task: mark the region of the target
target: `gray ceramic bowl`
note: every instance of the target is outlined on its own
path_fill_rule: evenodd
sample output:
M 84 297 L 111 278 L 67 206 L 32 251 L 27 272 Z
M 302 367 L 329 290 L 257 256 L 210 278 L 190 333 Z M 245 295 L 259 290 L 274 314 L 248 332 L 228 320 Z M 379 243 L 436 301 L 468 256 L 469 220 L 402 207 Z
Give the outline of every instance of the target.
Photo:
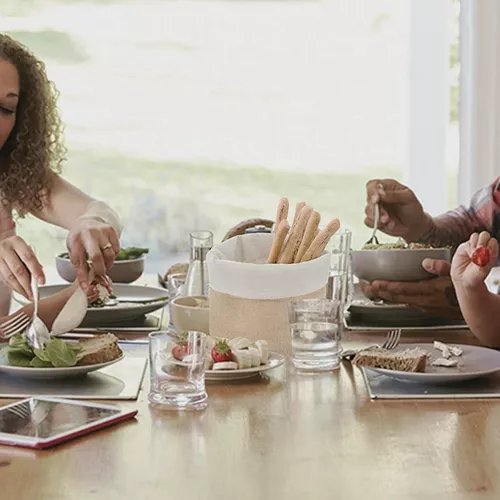
M 361 280 L 371 282 L 376 280 L 408 282 L 424 280 L 435 277 L 423 269 L 422 264 L 424 259 L 429 258 L 450 261 L 451 257 L 451 251 L 447 248 L 441 248 L 439 249 L 391 249 L 369 250 L 360 250 L 351 252 L 352 260 L 352 268 L 353 274 Z
M 178 296 L 171 303 L 171 308 L 172 322 L 177 332 L 181 332 L 193 330 L 209 334 L 209 305 L 207 297 L 199 296 Z
M 144 256 L 136 259 L 117 261 L 114 264 L 108 271 L 108 275 L 114 283 L 131 283 L 137 280 L 144 273 Z M 75 269 L 69 259 L 58 256 L 56 258 L 56 267 L 59 274 L 63 279 L 71 283 L 76 279 Z

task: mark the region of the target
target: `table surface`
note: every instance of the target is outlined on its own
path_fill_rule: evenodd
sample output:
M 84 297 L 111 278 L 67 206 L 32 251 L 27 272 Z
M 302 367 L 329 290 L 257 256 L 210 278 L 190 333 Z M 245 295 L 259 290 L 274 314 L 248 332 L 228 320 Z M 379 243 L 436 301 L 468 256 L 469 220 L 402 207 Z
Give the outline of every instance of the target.
M 94 499 L 98 500 L 180 498 L 184 500 L 201 499 L 316 499 L 443 499 L 500 498 L 500 402 L 494 400 L 420 401 L 370 401 L 359 370 L 345 362 L 337 372 L 313 375 L 296 374 L 290 367 L 281 367 L 262 379 L 236 383 L 208 385 L 209 405 L 203 412 L 175 412 L 152 410 L 147 403 L 147 382 L 137 402 L 124 403 L 123 407 L 140 409 L 136 419 L 45 451 L 37 451 L 0 447 L 0 499 Z M 449 342 L 476 343 L 469 331 L 447 331 L 405 336 L 404 341 L 431 341 L 436 337 Z M 379 340 L 379 336 L 347 333 L 344 345 L 351 346 Z M 130 356 L 145 356 L 146 346 L 125 346 Z

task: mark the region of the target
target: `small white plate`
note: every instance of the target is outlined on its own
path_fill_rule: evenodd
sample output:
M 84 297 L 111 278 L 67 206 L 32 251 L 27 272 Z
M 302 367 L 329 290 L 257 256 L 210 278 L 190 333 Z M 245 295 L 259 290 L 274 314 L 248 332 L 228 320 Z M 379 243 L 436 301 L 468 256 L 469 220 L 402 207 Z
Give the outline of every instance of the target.
M 283 355 L 272 352 L 269 355 L 268 363 L 260 366 L 251 368 L 234 370 L 206 370 L 205 375 L 205 379 L 208 381 L 227 381 L 240 380 L 254 377 L 269 370 L 274 369 L 284 364 L 285 358 Z
M 374 368 L 363 368 L 392 378 L 397 380 L 431 384 L 454 383 L 461 382 L 489 375 L 500 370 L 500 352 L 493 349 L 483 347 L 467 345 L 451 344 L 449 345 L 456 345 L 463 349 L 463 354 L 458 357 L 451 357 L 459 362 L 456 367 L 435 367 L 430 364 L 438 358 L 442 357 L 442 353 L 433 347 L 433 344 L 425 343 L 427 344 L 403 344 L 396 348 L 395 352 L 411 348 L 418 347 L 430 353 L 425 372 L 406 372 Z
M 6 374 L 10 376 L 22 377 L 26 379 L 39 380 L 61 379 L 86 375 L 86 374 L 106 367 L 121 361 L 126 356 L 124 355 L 114 360 L 108 362 L 97 364 L 81 366 L 54 368 L 38 368 L 11 366 L 9 363 L 7 355 L 7 348 L 5 348 L 0 351 L 0 374 Z

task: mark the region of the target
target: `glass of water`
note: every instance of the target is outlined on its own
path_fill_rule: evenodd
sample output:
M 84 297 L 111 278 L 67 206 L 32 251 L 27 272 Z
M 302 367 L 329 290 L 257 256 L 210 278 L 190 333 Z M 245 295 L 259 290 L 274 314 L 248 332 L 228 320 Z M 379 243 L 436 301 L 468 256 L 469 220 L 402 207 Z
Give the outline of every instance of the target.
M 206 334 L 199 332 L 191 331 L 178 334 L 172 331 L 159 331 L 149 334 L 150 389 L 148 399 L 151 404 L 177 410 L 192 409 L 197 410 L 205 408 L 207 404 L 207 393 L 205 387 L 205 366 Z
M 346 229 L 335 234 L 332 238 L 328 247 L 330 251 L 331 258 L 329 278 L 327 292 L 327 298 L 341 301 L 343 305 L 344 310 L 348 308 L 352 299 L 354 289 L 351 265 L 351 250 L 352 232 Z
M 167 282 L 167 286 L 169 297 L 169 308 L 168 306 L 169 314 L 169 329 L 173 329 L 172 317 L 171 310 L 171 304 L 174 299 L 178 296 L 183 294 L 183 287 L 185 283 L 186 279 L 186 273 L 176 273 L 168 276 Z
M 339 300 L 319 299 L 293 300 L 289 305 L 289 314 L 292 342 L 292 360 L 296 369 L 308 371 L 329 371 L 339 368 L 341 347 L 340 336 L 342 326 L 343 310 L 342 304 Z

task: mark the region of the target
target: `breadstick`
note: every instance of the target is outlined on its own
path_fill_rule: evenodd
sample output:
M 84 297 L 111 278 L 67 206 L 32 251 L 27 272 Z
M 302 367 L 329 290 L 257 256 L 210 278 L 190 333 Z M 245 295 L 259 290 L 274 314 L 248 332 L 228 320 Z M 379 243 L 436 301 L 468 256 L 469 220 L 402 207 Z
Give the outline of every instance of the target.
M 297 203 L 295 212 L 294 217 L 293 224 L 295 224 L 298 218 L 301 211 L 306 205 L 306 203 L 304 202 L 300 202 L 298 203 Z
M 313 210 L 311 207 L 305 206 L 301 211 L 296 224 L 293 225 L 287 240 L 278 260 L 278 264 L 290 264 L 294 262 L 294 257 L 300 243 L 308 222 Z
M 287 198 L 281 198 L 279 201 L 277 209 L 276 219 L 275 221 L 274 230 L 277 231 L 280 224 L 282 220 L 287 220 L 289 209 L 289 202 Z
M 321 256 L 325 249 L 332 236 L 337 232 L 340 227 L 340 222 L 338 219 L 334 219 L 327 224 L 327 225 L 316 237 L 310 246 L 305 253 L 301 261 L 304 262 L 312 260 Z
M 297 253 L 294 259 L 294 263 L 299 263 L 307 250 L 310 247 L 316 236 L 321 217 L 318 211 L 313 211 L 308 221 L 301 243 Z
M 281 249 L 280 256 L 279 254 L 278 260 L 278 264 L 284 251 L 288 244 L 288 241 L 291 235 L 291 234 L 295 232 L 298 221 L 298 217 L 294 217 L 294 220 L 289 231 L 286 239 Z M 306 206 L 305 203 L 303 208 L 307 207 Z M 299 214 L 302 209 L 302 207 L 299 212 Z M 299 205 L 298 203 L 297 208 L 299 208 L 298 205 Z
M 268 259 L 267 264 L 273 264 L 277 263 L 279 255 L 283 246 L 283 244 L 290 229 L 290 226 L 287 220 L 282 220 L 274 233 L 274 237 L 270 253 Z

